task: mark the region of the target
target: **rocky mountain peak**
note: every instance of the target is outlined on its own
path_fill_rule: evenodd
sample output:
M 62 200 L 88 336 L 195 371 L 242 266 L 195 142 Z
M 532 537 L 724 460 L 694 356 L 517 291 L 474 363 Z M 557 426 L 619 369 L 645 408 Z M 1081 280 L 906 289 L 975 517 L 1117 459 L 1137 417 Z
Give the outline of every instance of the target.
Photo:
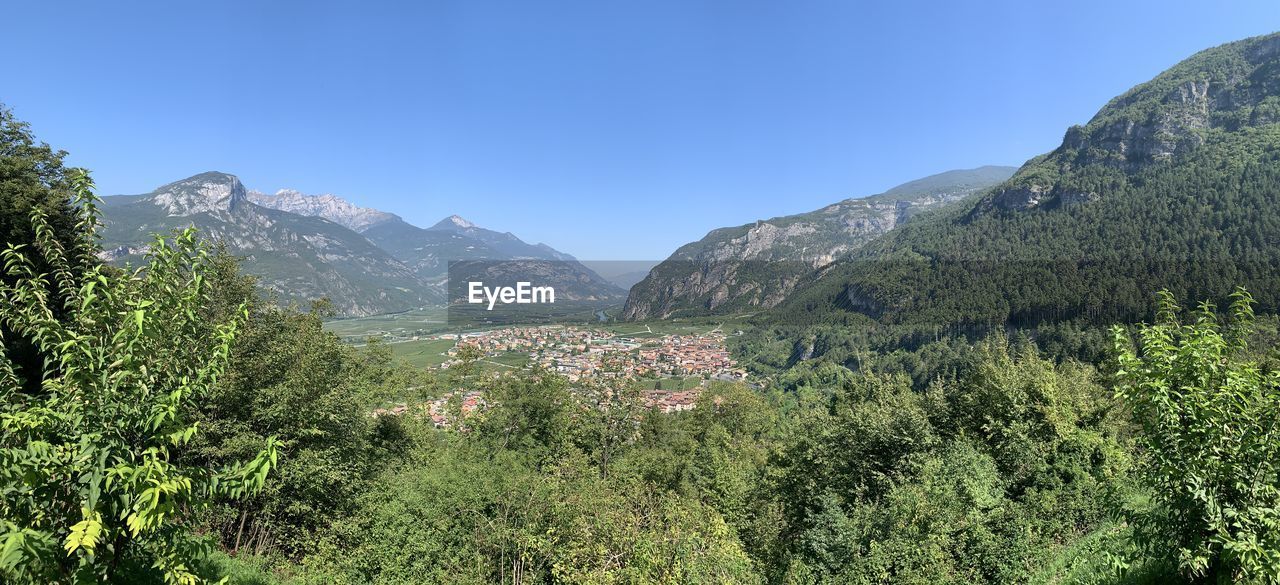
M 213 171 L 203 173 L 165 185 L 155 190 L 151 195 L 151 202 L 164 208 L 170 216 L 187 216 L 202 213 L 228 212 L 247 201 L 247 194 L 243 185 L 235 175 Z
M 448 217 L 438 222 L 429 229 L 448 230 L 464 230 L 478 227 L 475 224 L 455 214 Z

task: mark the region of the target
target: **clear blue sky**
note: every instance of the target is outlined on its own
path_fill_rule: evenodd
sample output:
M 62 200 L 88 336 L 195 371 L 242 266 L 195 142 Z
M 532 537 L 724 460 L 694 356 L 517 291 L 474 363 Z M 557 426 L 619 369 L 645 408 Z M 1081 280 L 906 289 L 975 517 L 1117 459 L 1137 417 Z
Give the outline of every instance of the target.
M 1058 144 L 1066 127 L 1089 119 L 1107 100 L 1200 49 L 1280 29 L 1280 7 L 1274 0 L 1203 2 L 1034 2 L 674 1 L 238 2 L 92 2 L 14 2 L 5 7 L 5 68 L 0 98 L 44 140 L 71 153 L 70 162 L 92 169 L 103 194 L 136 193 L 209 169 L 235 173 L 252 189 L 334 193 L 427 226 L 449 213 L 590 259 L 658 259 L 716 227 L 814 209 L 846 197 L 866 195 L 933 172 L 989 164 L 1017 164 Z

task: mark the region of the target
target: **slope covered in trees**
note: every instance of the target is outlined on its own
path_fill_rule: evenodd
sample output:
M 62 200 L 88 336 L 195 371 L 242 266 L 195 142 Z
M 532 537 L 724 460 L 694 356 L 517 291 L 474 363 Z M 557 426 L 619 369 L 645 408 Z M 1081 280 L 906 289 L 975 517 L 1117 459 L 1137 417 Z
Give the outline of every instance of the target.
M 1206 50 L 1110 102 L 1085 126 L 1071 128 L 1059 149 L 1026 163 L 1013 178 L 993 190 L 886 235 L 794 295 L 777 313 L 778 321 L 809 323 L 842 322 L 858 314 L 898 327 L 917 340 L 944 331 L 988 330 L 1002 326 L 1031 327 L 1046 323 L 1077 322 L 1097 325 L 1150 318 L 1151 291 L 1167 288 L 1180 300 L 1224 299 L 1240 284 L 1252 289 L 1264 311 L 1280 307 L 1274 286 L 1280 237 L 1280 117 L 1280 36 L 1270 35 Z

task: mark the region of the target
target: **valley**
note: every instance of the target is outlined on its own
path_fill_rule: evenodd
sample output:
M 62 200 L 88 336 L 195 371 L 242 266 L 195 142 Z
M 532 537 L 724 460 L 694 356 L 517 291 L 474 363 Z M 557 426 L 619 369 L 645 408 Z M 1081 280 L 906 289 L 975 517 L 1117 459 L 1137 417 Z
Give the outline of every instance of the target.
M 1166 5 L 962 6 L 595 4 L 585 7 L 450 5 L 171 6 L 140 17 L 133 6 L 84 6 L 15 20 L 12 72 L 0 118 L 0 583 L 19 585 L 626 584 L 859 585 L 1280 585 L 1280 35 L 1228 22 L 1275 14 L 1248 1 L 1196 12 Z M 65 143 L 71 154 L 39 141 L 35 129 Z M 621 250 L 663 261 L 607 259 Z
M 731 328 L 734 335 L 741 335 L 741 329 L 733 329 L 741 320 L 655 321 L 651 323 L 624 323 L 564 319 L 555 324 L 520 324 L 479 328 L 468 325 L 449 325 L 446 308 L 438 307 L 387 315 L 326 321 L 324 328 L 352 347 L 389 346 L 394 357 L 414 367 L 425 369 L 443 369 L 455 364 L 458 351 L 462 346 L 473 346 L 481 352 L 480 363 L 512 370 L 531 364 L 567 377 L 571 381 L 602 375 L 648 380 L 697 378 L 702 379 L 739 380 L 746 378 L 746 372 L 732 366 L 725 340 L 725 331 Z M 708 352 L 715 355 L 710 358 L 702 357 Z

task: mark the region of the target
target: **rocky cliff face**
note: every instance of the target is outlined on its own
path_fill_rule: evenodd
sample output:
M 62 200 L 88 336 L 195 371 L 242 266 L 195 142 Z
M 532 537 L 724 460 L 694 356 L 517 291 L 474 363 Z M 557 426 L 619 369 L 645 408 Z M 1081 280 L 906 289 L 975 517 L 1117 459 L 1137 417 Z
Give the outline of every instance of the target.
M 977 169 L 944 173 L 908 183 L 872 197 L 848 199 L 809 213 L 758 221 L 748 225 L 714 230 L 701 240 L 682 247 L 631 289 L 623 315 L 627 319 L 667 318 L 676 315 L 711 313 L 732 309 L 767 308 L 779 304 L 806 275 L 861 247 L 865 243 L 910 220 L 916 214 L 956 201 L 1007 179 L 1014 170 L 1010 167 L 984 167 Z
M 237 177 L 217 172 L 208 172 L 162 186 L 152 193 L 150 197 L 152 203 L 162 208 L 171 216 L 190 216 L 202 213 L 229 213 L 247 200 L 247 192 Z
M 360 233 L 373 225 L 394 219 L 395 215 L 375 209 L 358 206 L 332 194 L 306 195 L 293 189 L 280 189 L 273 195 L 251 190 L 247 194 L 248 199 L 258 205 L 269 208 L 305 216 L 320 217 Z
M 1010 182 L 995 191 L 974 210 L 977 214 L 1075 205 L 1097 200 L 1100 190 L 1069 180 L 1082 169 L 1090 169 L 1095 175 L 1108 168 L 1116 177 L 1137 172 L 1154 165 L 1171 164 L 1203 145 L 1211 135 L 1270 125 L 1280 120 L 1280 34 L 1232 43 L 1198 53 L 1146 83 L 1137 86 L 1107 103 L 1086 125 L 1068 128 L 1061 145 L 1050 153 L 1027 163 Z

